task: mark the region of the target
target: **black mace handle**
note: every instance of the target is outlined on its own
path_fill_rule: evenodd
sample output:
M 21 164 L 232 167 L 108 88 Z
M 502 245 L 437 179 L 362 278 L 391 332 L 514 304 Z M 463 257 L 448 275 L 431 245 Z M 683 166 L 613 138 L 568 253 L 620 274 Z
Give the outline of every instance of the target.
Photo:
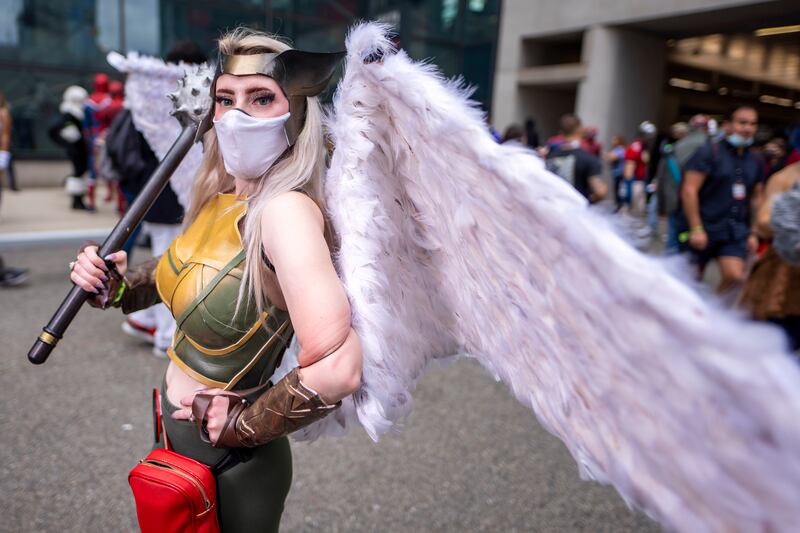
M 119 250 L 138 225 L 168 182 L 171 176 L 193 144 L 198 128 L 197 123 L 191 123 L 183 128 L 179 136 L 151 176 L 141 192 L 125 214 L 115 227 L 99 249 L 98 255 L 102 257 Z M 89 295 L 78 286 L 73 286 L 28 353 L 28 358 L 32 364 L 41 364 L 45 362 L 55 346 L 59 341 Z

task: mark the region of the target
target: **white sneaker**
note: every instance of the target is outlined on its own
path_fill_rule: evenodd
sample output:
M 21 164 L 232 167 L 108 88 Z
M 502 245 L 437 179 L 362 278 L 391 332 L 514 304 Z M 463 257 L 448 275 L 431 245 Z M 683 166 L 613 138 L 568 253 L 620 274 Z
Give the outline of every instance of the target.
M 153 356 L 160 359 L 167 359 L 168 357 L 167 351 L 156 346 L 153 346 L 152 351 Z
M 154 343 L 155 328 L 149 328 L 129 318 L 121 325 L 122 331 L 133 337 L 152 344 Z

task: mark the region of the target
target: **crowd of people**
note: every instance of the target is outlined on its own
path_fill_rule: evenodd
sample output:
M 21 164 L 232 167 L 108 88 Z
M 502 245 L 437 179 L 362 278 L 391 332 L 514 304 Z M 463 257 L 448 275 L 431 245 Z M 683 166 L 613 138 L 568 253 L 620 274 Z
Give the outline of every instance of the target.
M 116 196 L 118 212 L 123 213 L 126 207 L 125 199 L 120 189 L 119 176 L 112 165 L 106 149 L 107 134 L 116 117 L 123 111 L 124 91 L 122 81 L 110 81 L 108 75 L 100 73 L 95 75 L 92 94 L 88 93 L 83 87 L 76 85 L 70 86 L 64 91 L 59 110 L 59 115 L 50 125 L 48 133 L 53 142 L 62 147 L 72 165 L 72 173 L 66 180 L 66 188 L 72 200 L 71 208 L 91 212 L 96 212 L 96 189 L 98 181 L 105 183 L 107 188 L 105 199 L 109 203 Z
M 786 331 L 795 350 L 800 348 L 800 267 L 782 258 L 773 248 L 772 206 L 777 196 L 792 189 L 800 180 L 800 129 L 788 136 L 757 143 L 758 111 L 752 106 L 740 105 L 732 108 L 720 124 L 709 115 L 697 114 L 685 122 L 674 123 L 662 137 L 653 123 L 646 121 L 639 125 L 636 135 L 628 144 L 622 135 L 613 135 L 609 149 L 604 152 L 597 139 L 597 128 L 584 127 L 575 114 L 561 116 L 558 133 L 541 142 L 533 120 L 528 120 L 524 129 L 518 126 L 509 127 L 500 141 L 525 144 L 536 151 L 544 160 L 549 170 L 567 181 L 593 204 L 605 199 L 610 188 L 613 192 L 613 212 L 632 216 L 644 222 L 637 236 L 662 241 L 666 255 L 685 254 L 698 278 L 702 280 L 708 263 L 717 262 L 720 280 L 716 292 L 729 296 L 758 319 L 774 322 Z

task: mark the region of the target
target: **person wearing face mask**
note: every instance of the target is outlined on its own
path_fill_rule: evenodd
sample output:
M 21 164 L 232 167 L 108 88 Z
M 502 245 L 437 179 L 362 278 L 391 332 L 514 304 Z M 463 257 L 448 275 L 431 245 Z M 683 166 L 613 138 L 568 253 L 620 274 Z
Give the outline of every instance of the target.
M 212 466 L 229 454 L 225 448 L 250 448 L 250 458 L 217 476 L 221 531 L 277 531 L 291 480 L 291 453 L 286 435 L 328 415 L 361 386 L 362 355 L 360 341 L 352 327 L 350 306 L 332 261 L 326 220 L 321 207 L 320 183 L 326 155 L 318 96 L 326 87 L 342 55 L 300 52 L 260 32 L 239 28 L 219 40 L 218 74 L 211 84 L 213 110 L 204 123 L 213 125 L 204 136 L 204 159 L 194 183 L 191 202 L 184 219 L 184 229 L 161 257 L 128 269 L 126 253 L 119 251 L 106 257 L 115 265 L 110 271 L 94 246 L 84 246 L 70 272 L 71 281 L 96 296 L 90 303 L 99 307 L 117 306 L 127 313 L 163 301 L 176 319 L 177 330 L 167 353 L 171 361 L 162 384 L 161 404 L 165 433 L 173 451 Z M 299 365 L 283 376 L 274 374 L 293 335 L 297 335 Z M 264 384 L 249 406 L 232 393 Z M 199 390 L 204 392 L 204 413 L 195 420 L 191 409 Z
M 722 140 L 701 146 L 684 166 L 684 177 L 681 188 L 681 202 L 688 226 L 682 240 L 688 244 L 692 262 L 697 268 L 698 276 L 702 276 L 705 267 L 711 259 L 718 261 L 722 278 L 717 291 L 724 292 L 737 286 L 743 281 L 747 256 L 755 253 L 758 242 L 751 218 L 761 203 L 764 180 L 764 163 L 761 157 L 751 150 L 758 123 L 758 115 L 755 109 L 745 104 L 733 109 L 729 115 L 731 132 Z

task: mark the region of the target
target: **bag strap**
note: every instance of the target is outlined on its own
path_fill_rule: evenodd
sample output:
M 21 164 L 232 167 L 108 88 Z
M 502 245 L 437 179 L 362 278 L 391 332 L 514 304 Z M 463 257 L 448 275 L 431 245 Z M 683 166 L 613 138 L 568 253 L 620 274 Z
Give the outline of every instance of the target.
M 241 463 L 249 461 L 253 456 L 253 450 L 249 448 L 231 448 L 220 460 L 211 467 L 212 474 L 217 477 L 225 472 Z M 252 403 L 251 398 L 259 396 L 271 386 L 271 382 L 267 382 L 259 386 L 243 390 L 239 392 L 240 398 L 247 398 L 247 404 Z M 227 425 L 231 423 L 233 419 L 229 416 L 223 429 L 222 434 L 227 429 Z
M 210 467 L 211 473 L 216 477 L 220 476 L 220 475 L 241 463 L 244 463 L 250 460 L 253 456 L 253 451 L 248 448 L 232 448 L 216 463 Z

